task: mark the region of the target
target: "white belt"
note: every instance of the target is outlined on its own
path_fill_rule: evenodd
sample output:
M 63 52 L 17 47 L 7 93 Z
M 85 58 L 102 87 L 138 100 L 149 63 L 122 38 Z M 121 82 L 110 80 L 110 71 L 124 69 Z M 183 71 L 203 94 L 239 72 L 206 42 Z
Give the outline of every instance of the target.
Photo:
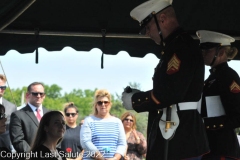
M 180 106 L 176 108 L 179 108 L 179 110 L 196 110 L 198 106 L 198 102 L 184 102 L 182 103 L 178 103 L 178 106 Z M 176 105 L 175 103 L 174 105 Z
M 165 132 L 166 120 L 167 108 L 163 108 L 163 113 L 160 121 L 159 122 L 159 127 L 162 134 L 163 138 L 168 139 L 170 139 L 174 134 L 176 130 L 180 123 L 180 121 L 177 113 L 177 109 L 178 107 L 180 111 L 181 110 L 197 110 L 198 104 L 200 102 L 186 102 L 182 103 L 178 103 L 179 108 L 176 104 L 174 104 L 172 105 L 171 114 L 171 119 L 170 121 L 175 123 L 166 131 Z

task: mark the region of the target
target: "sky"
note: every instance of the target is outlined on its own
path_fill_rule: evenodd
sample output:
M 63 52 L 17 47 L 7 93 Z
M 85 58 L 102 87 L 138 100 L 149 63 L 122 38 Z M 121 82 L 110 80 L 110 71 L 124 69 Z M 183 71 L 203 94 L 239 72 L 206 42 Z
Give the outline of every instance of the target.
M 129 85 L 130 82 L 140 84 L 141 90 L 146 91 L 152 89 L 152 78 L 155 68 L 159 61 L 159 59 L 154 55 L 150 53 L 143 58 L 138 58 L 130 57 L 128 53 L 124 51 L 119 52 L 117 55 L 104 55 L 104 68 L 101 70 L 101 50 L 97 49 L 92 49 L 91 51 L 87 52 L 76 51 L 70 47 L 66 47 L 60 51 L 49 52 L 43 48 L 39 48 L 39 63 L 35 64 L 35 53 L 21 54 L 14 50 L 9 51 L 5 56 L 0 56 L 0 60 L 8 80 L 9 85 L 11 89 L 21 88 L 28 85 L 33 82 L 38 81 L 48 85 L 56 84 L 62 88 L 62 94 L 66 92 L 68 93 L 74 89 L 83 89 L 81 90 L 89 89 L 93 90 L 97 88 L 100 89 L 105 89 L 109 90 L 111 94 L 121 94 L 124 88 Z M 228 64 L 240 74 L 240 61 L 232 61 Z M 205 76 L 206 78 L 209 74 L 209 67 L 206 67 Z M 2 69 L 0 69 L 0 73 L 4 73 Z
M 57 84 L 62 88 L 62 93 L 71 91 L 74 89 L 89 89 L 93 90 L 96 88 L 109 90 L 113 94 L 117 93 L 121 94 L 124 87 L 128 86 L 129 82 L 133 83 L 134 82 L 139 83 L 142 90 L 148 90 L 152 88 L 152 77 L 155 67 L 159 61 L 154 54 L 147 54 L 144 58 L 131 58 L 127 52 L 120 52 L 116 55 L 104 55 L 104 68 L 101 70 L 101 50 L 97 49 L 93 49 L 89 52 L 84 52 L 76 51 L 70 47 L 66 47 L 61 51 L 49 52 L 42 48 L 39 49 L 39 63 L 35 64 L 35 53 L 21 54 L 14 50 L 9 51 L 5 56 L 1 56 L 0 59 L 11 88 L 23 88 L 21 87 L 26 86 L 35 81 L 39 81 L 48 85 Z M 2 68 L 0 72 L 3 73 Z

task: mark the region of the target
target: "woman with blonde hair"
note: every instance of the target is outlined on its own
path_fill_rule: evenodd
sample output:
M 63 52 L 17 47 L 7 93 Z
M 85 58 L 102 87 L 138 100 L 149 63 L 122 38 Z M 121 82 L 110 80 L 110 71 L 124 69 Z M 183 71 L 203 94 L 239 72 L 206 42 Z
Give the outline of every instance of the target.
M 112 103 L 111 102 L 111 94 L 106 90 L 102 89 L 96 91 L 94 96 L 93 109 L 93 115 L 86 117 L 80 131 L 80 138 L 81 144 L 84 150 L 83 160 L 90 160 L 94 159 L 99 160 L 118 160 L 122 158 L 125 152 L 126 148 L 126 138 L 124 134 L 124 129 L 120 119 L 110 115 L 110 111 Z
M 137 128 L 136 124 L 136 117 L 130 112 L 125 112 L 121 117 L 122 122 L 124 127 L 127 143 L 128 146 L 126 155 L 125 158 L 124 156 L 125 160 L 142 160 L 144 157 L 147 151 L 147 143 L 145 138 L 143 134 L 135 129 Z
M 240 79 L 238 74 L 230 67 L 229 67 L 227 62 L 235 57 L 238 51 L 236 48 L 231 46 L 231 43 L 235 41 L 235 39 L 227 35 L 220 33 L 211 31 L 201 30 L 196 32 L 200 40 L 200 46 L 202 53 L 205 65 L 210 66 L 211 68 L 209 77 L 205 80 L 205 84 L 203 88 L 202 103 L 200 112 L 202 117 L 203 117 L 210 148 L 210 153 L 203 156 L 202 160 L 221 160 L 240 159 L 240 148 L 235 130 L 236 128 L 240 127 Z

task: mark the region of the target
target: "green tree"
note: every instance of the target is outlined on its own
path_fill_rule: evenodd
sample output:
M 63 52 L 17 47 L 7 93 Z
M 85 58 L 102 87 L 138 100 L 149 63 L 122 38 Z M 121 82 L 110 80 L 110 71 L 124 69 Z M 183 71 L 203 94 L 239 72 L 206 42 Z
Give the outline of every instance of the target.
M 61 92 L 62 88 L 56 84 L 50 85 L 51 86 L 47 85 L 44 84 L 44 89 L 47 97 L 54 99 L 61 98 L 62 96 L 61 97 Z
M 20 88 L 14 89 L 9 90 L 11 89 L 9 88 L 7 88 L 3 96 L 4 98 L 13 103 L 17 106 L 20 106 L 21 104 L 21 96 L 23 92 L 26 93 L 26 88 L 28 87 L 23 87 L 21 90 Z
M 122 106 L 122 102 L 117 98 L 116 100 L 114 95 L 110 95 L 112 96 L 112 105 L 111 112 L 110 113 L 115 116 L 119 118 L 120 118 L 122 114 L 126 111 L 124 107 Z M 116 97 L 118 97 L 117 95 Z

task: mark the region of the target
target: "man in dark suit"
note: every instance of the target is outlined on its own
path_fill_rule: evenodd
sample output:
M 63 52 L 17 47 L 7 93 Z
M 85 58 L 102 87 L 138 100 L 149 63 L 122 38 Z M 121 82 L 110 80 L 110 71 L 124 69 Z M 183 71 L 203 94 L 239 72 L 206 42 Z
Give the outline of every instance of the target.
M 18 153 L 22 153 L 30 151 L 30 149 L 32 142 L 33 142 L 38 128 L 39 122 L 41 118 L 47 111 L 47 109 L 42 106 L 42 103 L 45 98 L 45 95 L 43 83 L 35 82 L 28 86 L 27 96 L 28 100 L 28 103 L 25 107 L 20 110 L 16 111 L 11 115 L 10 130 L 10 137 L 13 145 L 15 149 Z M 24 159 L 26 157 L 20 157 Z
M 4 93 L 6 89 L 6 80 L 7 80 L 5 75 L 1 74 L 0 75 L 0 104 L 2 104 L 5 108 L 5 113 L 7 117 L 6 126 L 6 132 L 0 135 L 0 139 L 3 139 L 7 145 L 8 144 L 11 147 L 11 144 L 9 136 L 9 130 L 10 116 L 13 112 L 17 110 L 15 105 L 7 100 L 3 98 Z M 14 150 L 13 149 L 13 148 L 10 149 Z
M 7 132 L 9 128 L 10 118 L 11 113 L 17 110 L 16 107 L 17 106 L 7 100 L 3 98 L 4 93 L 6 89 L 6 77 L 2 74 L 0 74 L 0 103 L 4 106 L 6 111 L 5 112 L 6 116 L 7 114 L 7 123 L 6 121 L 7 128 Z

